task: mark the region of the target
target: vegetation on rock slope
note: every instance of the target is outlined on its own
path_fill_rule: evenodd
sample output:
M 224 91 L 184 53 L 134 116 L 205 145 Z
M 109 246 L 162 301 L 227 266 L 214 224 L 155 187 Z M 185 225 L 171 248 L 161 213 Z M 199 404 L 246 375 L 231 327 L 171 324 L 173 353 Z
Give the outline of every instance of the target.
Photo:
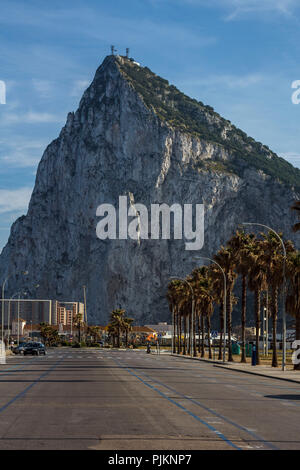
M 147 67 L 142 67 L 123 57 L 124 60 L 118 62 L 122 72 L 140 95 L 148 108 L 153 110 L 158 117 L 173 127 L 185 132 L 196 136 L 209 142 L 222 146 L 229 151 L 232 157 L 228 162 L 223 163 L 225 168 L 229 171 L 242 176 L 244 169 L 250 166 L 262 171 L 284 183 L 300 189 L 300 171 L 284 159 L 278 156 L 267 147 L 252 138 L 215 112 L 213 108 L 187 96 L 166 80 L 156 75 Z

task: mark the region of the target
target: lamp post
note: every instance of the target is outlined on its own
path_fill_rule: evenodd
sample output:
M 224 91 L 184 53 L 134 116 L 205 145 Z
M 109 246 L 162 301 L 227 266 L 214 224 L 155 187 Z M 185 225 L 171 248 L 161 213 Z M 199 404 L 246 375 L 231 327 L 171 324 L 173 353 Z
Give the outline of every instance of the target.
M 20 293 L 16 293 L 9 299 L 8 310 L 8 341 L 9 343 L 10 333 L 10 326 L 9 328 L 10 320 L 10 314 L 11 302 L 14 298 L 14 297 L 18 295 Z
M 189 287 L 191 291 L 192 297 L 192 323 L 191 334 L 192 338 L 191 345 L 191 356 L 196 356 L 196 350 L 194 346 L 194 306 L 195 302 L 194 297 L 194 291 L 191 285 L 186 279 L 175 276 L 171 276 L 170 279 L 178 280 L 182 282 L 185 282 Z
M 239 225 L 251 225 L 260 226 L 265 228 L 273 233 L 277 238 L 280 242 L 282 247 L 283 253 L 283 283 L 282 316 L 282 342 L 283 340 L 282 349 L 282 371 L 286 370 L 285 369 L 286 363 L 286 313 L 285 308 L 286 286 L 286 257 L 287 259 L 286 249 L 283 240 L 275 230 L 266 225 L 258 223 L 243 223 Z
M 84 297 L 84 320 L 86 323 L 87 325 L 87 315 L 86 300 L 86 287 L 87 286 L 83 285 Z
M 4 324 L 5 318 L 4 320 L 4 315 L 5 299 L 4 301 L 5 293 L 5 286 L 8 280 L 12 275 L 13 274 L 9 274 L 5 279 L 2 285 L 2 323 L 1 339 L 3 345 L 4 335 Z M 21 273 L 24 275 L 27 275 L 29 271 L 25 271 Z
M 226 279 L 226 275 L 222 267 L 214 260 L 210 258 L 200 256 L 202 257 L 196 257 L 196 259 L 208 260 L 218 266 L 218 267 L 221 271 L 223 275 L 224 283 L 224 295 L 223 299 L 224 311 L 224 320 L 223 333 L 224 337 L 223 352 L 223 362 L 227 361 L 226 360 L 226 325 L 227 317 L 226 308 L 227 294 L 226 289 L 227 291 Z
M 17 345 L 19 346 L 20 330 L 19 326 L 20 318 L 20 292 L 18 295 L 18 301 L 17 318 Z

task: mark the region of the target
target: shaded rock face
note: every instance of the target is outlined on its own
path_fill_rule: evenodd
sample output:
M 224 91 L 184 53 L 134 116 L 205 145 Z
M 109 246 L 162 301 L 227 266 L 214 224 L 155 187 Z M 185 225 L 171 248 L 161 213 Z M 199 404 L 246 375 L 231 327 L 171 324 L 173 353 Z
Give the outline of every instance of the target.
M 34 297 L 64 300 L 83 300 L 83 285 L 87 285 L 87 307 L 89 322 L 106 323 L 110 311 L 121 306 L 140 323 L 171 320 L 165 296 L 169 275 L 185 275 L 198 264 L 194 257 L 200 254 L 211 257 L 227 240 L 240 222 L 254 221 L 264 223 L 284 232 L 284 236 L 292 238 L 291 229 L 294 219 L 289 207 L 298 196 L 292 188 L 251 167 L 244 169 L 242 177 L 219 168 L 218 164 L 231 159 L 230 151 L 221 146 L 175 129 L 158 118 L 155 112 L 147 107 L 142 98 L 122 73 L 122 59 L 109 56 L 100 66 L 90 87 L 85 91 L 77 111 L 68 115 L 67 121 L 58 138 L 47 147 L 38 168 L 35 186 L 27 214 L 13 224 L 9 240 L 0 257 L 0 280 L 11 274 L 6 293 L 11 294 L 24 287 Z M 117 209 L 120 194 L 129 196 L 131 192 L 135 201 L 149 207 L 154 203 L 205 204 L 205 240 L 203 249 L 199 252 L 185 250 L 184 240 L 143 240 L 139 243 L 133 240 L 101 240 L 96 237 L 96 209 L 102 203 L 112 203 Z M 26 270 L 30 271 L 26 278 L 19 273 Z M 38 283 L 38 290 L 31 288 Z

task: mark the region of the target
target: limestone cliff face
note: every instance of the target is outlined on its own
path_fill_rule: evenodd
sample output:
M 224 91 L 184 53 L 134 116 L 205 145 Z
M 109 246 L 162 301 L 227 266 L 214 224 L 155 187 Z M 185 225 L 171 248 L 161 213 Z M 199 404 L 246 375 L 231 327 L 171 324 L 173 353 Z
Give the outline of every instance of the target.
M 292 184 L 268 171 L 267 162 L 280 160 L 266 148 L 254 142 L 254 147 L 261 146 L 262 168 L 242 157 L 253 150 L 251 141 L 245 141 L 244 134 L 234 134 L 235 128 L 202 104 L 195 108 L 200 128 L 208 130 L 209 134 L 195 132 L 174 120 L 164 115 L 165 95 L 156 93 L 153 107 L 149 102 L 149 95 L 137 86 L 138 78 L 130 72 L 141 73 L 137 66 L 125 58 L 108 56 L 98 70 L 91 85 L 84 93 L 78 110 L 68 115 L 67 121 L 58 138 L 47 147 L 39 165 L 34 189 L 27 214 L 13 224 L 9 240 L 0 257 L 0 280 L 12 272 L 8 287 L 9 294 L 23 287 L 29 289 L 38 282 L 40 286 L 32 295 L 61 300 L 83 300 L 82 285 L 87 285 L 87 308 L 90 321 L 105 322 L 111 309 L 121 306 L 141 323 L 170 319 L 165 294 L 169 275 L 185 275 L 198 263 L 193 259 L 198 253 L 185 250 L 183 240 L 162 240 L 99 240 L 96 236 L 96 207 L 103 203 L 113 203 L 117 208 L 119 195 L 133 195 L 135 201 L 149 206 L 154 203 L 205 203 L 205 242 L 200 254 L 211 256 L 229 237 L 240 222 L 252 221 L 264 223 L 282 231 L 291 238 L 292 215 L 290 210 L 291 202 L 300 196 L 294 186 L 300 186 L 299 172 L 289 165 L 286 170 L 294 179 Z M 26 282 L 20 274 L 24 270 L 30 271 Z M 230 136 L 231 142 L 239 141 L 238 147 L 226 144 Z M 177 110 L 175 100 L 170 108 Z M 215 132 L 216 142 L 210 136 Z M 159 99 L 163 105 L 159 112 Z

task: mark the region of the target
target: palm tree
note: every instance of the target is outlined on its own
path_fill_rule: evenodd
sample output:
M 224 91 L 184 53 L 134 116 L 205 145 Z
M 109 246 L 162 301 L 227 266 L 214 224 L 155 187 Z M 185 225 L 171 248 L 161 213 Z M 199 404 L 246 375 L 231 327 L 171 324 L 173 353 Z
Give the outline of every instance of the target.
M 99 326 L 88 326 L 87 329 L 87 334 L 91 336 L 93 341 L 97 341 L 97 338 L 98 340 L 100 334 L 100 330 Z
M 125 313 L 126 313 L 124 309 L 116 309 L 111 312 L 110 317 L 110 322 L 108 326 L 109 330 L 113 337 L 114 339 L 116 336 L 117 342 L 117 347 L 120 348 L 120 337 L 123 330 L 124 330 L 125 324 L 124 317 L 125 319 Z
M 213 357 L 212 356 L 211 351 L 210 334 L 211 322 L 211 317 L 213 313 L 214 292 L 213 287 L 213 279 L 210 274 L 210 269 L 206 267 L 201 267 L 193 270 L 192 275 L 188 281 L 192 283 L 195 297 L 196 310 L 201 316 L 202 343 L 201 346 L 201 356 L 204 357 L 204 321 L 206 318 L 207 330 L 208 334 L 209 352 L 209 358 Z M 194 342 L 194 351 L 196 348 Z M 194 331 L 195 329 L 195 321 L 194 323 Z
M 78 341 L 80 344 L 81 340 L 81 329 L 82 319 L 82 315 L 83 314 L 79 313 L 74 316 L 73 321 L 74 326 L 78 329 Z
M 271 311 L 273 335 L 272 341 L 273 345 L 272 364 L 273 367 L 278 367 L 277 348 L 277 329 L 278 307 L 278 300 L 279 290 L 283 283 L 283 264 L 284 260 L 282 252 L 282 247 L 280 242 L 273 232 L 269 232 L 268 234 L 262 234 L 263 239 L 262 246 L 262 260 L 266 268 L 267 278 L 267 282 L 270 289 L 271 295 L 270 309 Z M 287 254 L 294 251 L 293 244 L 289 241 L 284 242 Z
M 112 346 L 117 348 L 116 339 L 118 336 L 118 326 L 117 328 L 116 324 L 110 323 L 108 325 L 108 334 L 111 339 L 112 337 Z
M 176 282 L 178 282 L 174 280 L 169 283 L 167 293 L 167 297 L 169 305 L 169 308 L 172 315 L 172 319 L 173 329 L 172 333 L 173 339 L 173 344 L 172 353 L 174 354 L 176 351 L 176 313 L 177 309 L 176 286 Z
M 298 218 L 300 218 L 300 201 L 295 201 L 291 209 L 297 211 Z M 300 222 L 299 222 L 293 225 L 293 231 L 296 232 L 300 230 Z
M 246 234 L 243 230 L 242 232 L 236 231 L 235 235 L 229 240 L 228 245 L 236 254 L 237 261 L 236 262 L 236 271 L 242 278 L 242 295 L 241 302 L 242 306 L 241 313 L 242 338 L 241 359 L 241 363 L 246 363 L 246 339 L 245 335 L 246 321 L 246 311 L 247 289 L 247 278 L 249 271 L 251 260 L 251 254 L 253 250 L 255 241 L 255 234 Z
M 264 246 L 262 241 L 257 241 L 251 252 L 249 256 L 249 279 L 248 283 L 250 290 L 254 292 L 255 317 L 256 325 L 256 363 L 260 365 L 259 344 L 260 321 L 261 311 L 261 292 L 267 289 L 267 271 L 266 266 L 263 260 L 263 253 Z
M 132 324 L 134 321 L 134 319 L 133 318 L 125 317 L 124 320 L 124 324 L 125 338 L 125 346 L 128 347 L 128 334 L 132 329 Z
M 214 298 L 214 302 L 219 305 L 219 311 L 220 333 L 219 350 L 218 359 L 221 360 L 222 358 L 223 339 L 224 321 L 224 307 L 225 309 L 224 302 L 224 281 L 222 273 L 219 268 L 215 265 L 211 265 L 209 268 L 210 272 L 210 276 L 212 281 L 212 289 Z
M 287 275 L 288 283 L 287 288 L 286 307 L 287 313 L 294 317 L 296 321 L 296 340 L 300 341 L 300 251 L 294 251 L 289 254 L 287 262 Z M 300 370 L 300 364 L 294 364 L 294 370 Z
M 235 282 L 237 275 L 235 270 L 236 266 L 237 260 L 236 254 L 232 248 L 222 246 L 218 253 L 214 256 L 214 260 L 222 267 L 224 271 L 226 276 L 227 293 L 227 303 L 226 307 L 227 315 L 227 321 L 228 343 L 228 361 L 233 361 L 232 352 L 231 336 L 232 326 L 232 310 L 234 298 L 233 297 L 233 290 Z

